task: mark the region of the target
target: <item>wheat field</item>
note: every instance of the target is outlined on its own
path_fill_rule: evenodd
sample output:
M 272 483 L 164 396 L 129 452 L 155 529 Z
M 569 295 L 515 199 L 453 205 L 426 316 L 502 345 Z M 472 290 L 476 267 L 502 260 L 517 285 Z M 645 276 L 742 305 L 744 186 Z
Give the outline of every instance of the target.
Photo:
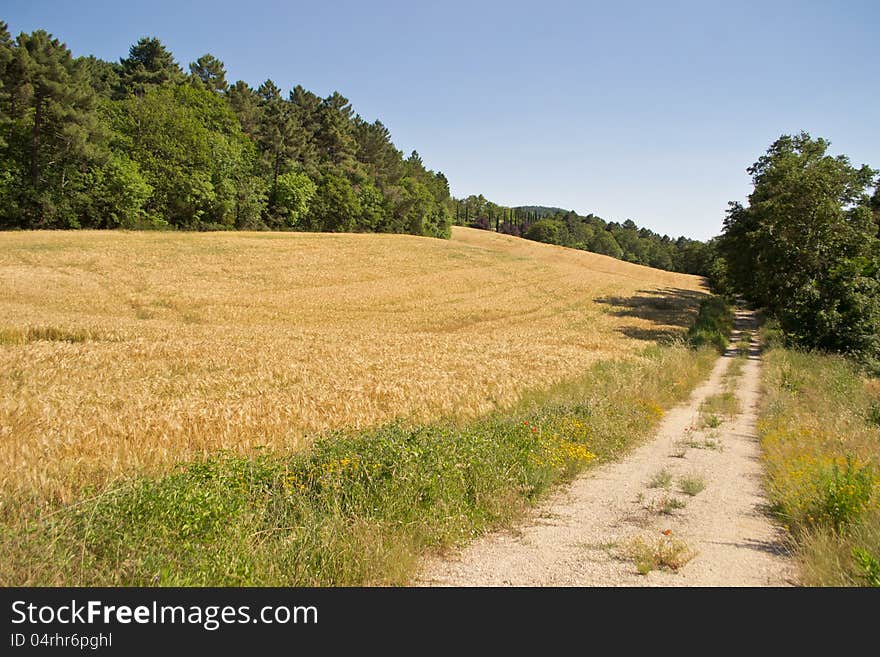
M 701 279 L 625 263 L 604 256 L 458 227 L 449 241 L 400 235 L 256 233 L 17 232 L 0 234 L 0 492 L 3 516 L 72 500 L 87 488 L 100 489 L 134 473 L 149 472 L 217 450 L 296 449 L 325 429 L 374 425 L 397 418 L 421 422 L 446 416 L 469 417 L 514 404 L 524 393 L 573 377 L 597 359 L 636 358 L 648 339 L 682 330 L 702 294 Z

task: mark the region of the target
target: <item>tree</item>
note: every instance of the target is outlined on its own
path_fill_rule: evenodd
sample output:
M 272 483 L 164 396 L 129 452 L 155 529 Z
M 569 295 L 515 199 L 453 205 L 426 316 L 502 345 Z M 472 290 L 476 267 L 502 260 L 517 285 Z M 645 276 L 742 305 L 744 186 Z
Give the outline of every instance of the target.
M 611 232 L 623 252 L 623 258 L 629 261 L 647 265 L 648 261 L 645 245 L 640 238 L 635 225 L 631 220 L 628 220 L 620 227 L 613 228 Z
M 15 56 L 15 45 L 8 30 L 6 22 L 0 21 L 0 149 L 4 149 L 8 145 L 6 140 L 11 123 L 11 115 L 13 94 L 8 82 L 8 74 L 9 68 Z
M 552 244 L 559 244 L 560 222 L 555 220 L 545 218 L 539 220 L 531 225 L 522 236 L 527 239 Z
M 779 318 L 783 331 L 793 341 L 803 346 L 877 356 L 880 327 L 880 296 L 878 292 L 878 244 L 867 191 L 876 172 L 866 166 L 855 168 L 845 156 L 828 156 L 829 141 L 802 133 L 795 136 L 782 135 L 749 170 L 755 185 L 747 206 L 731 203 L 718 246 L 727 263 L 728 274 L 734 287 L 752 302 L 765 307 Z
M 396 210 L 399 218 L 399 224 L 403 232 L 418 235 L 429 235 L 429 220 L 435 209 L 435 201 L 427 187 L 414 177 L 408 176 L 401 180 L 401 186 L 403 193 L 401 200 Z
M 45 31 L 39 30 L 29 35 L 22 32 L 11 49 L 11 58 L 7 49 L 3 86 L 8 126 L 7 175 L 13 191 L 4 194 L 6 206 L 1 210 L 5 220 L 15 225 L 31 227 L 79 227 L 78 209 L 80 195 L 89 193 L 83 176 L 91 167 L 100 165 L 107 157 L 107 133 L 96 111 L 97 99 L 82 61 L 75 60 L 67 47 Z
M 429 169 L 415 150 L 407 158 L 395 147 L 388 129 L 378 120 L 368 123 L 356 115 L 348 99 L 336 91 L 323 99 L 297 85 L 285 99 L 271 79 L 255 90 L 240 80 L 229 88 L 223 62 L 209 53 L 196 59 L 187 76 L 158 37 L 143 37 L 129 47 L 128 55 L 114 63 L 91 56 L 74 58 L 64 45 L 42 30 L 13 40 L 5 23 L 0 22 L 0 227 L 140 227 L 168 225 L 185 229 L 253 229 L 301 227 L 314 230 L 361 230 L 411 233 L 439 237 L 450 236 L 453 210 L 499 231 L 507 219 L 519 231 L 529 220 L 478 195 L 463 204 L 451 198 L 447 176 Z M 568 244 L 578 217 L 569 212 L 572 223 L 559 230 Z
M 280 90 L 270 79 L 259 87 L 257 94 L 260 99 L 260 113 L 257 134 L 269 180 L 268 211 L 270 217 L 278 213 L 278 181 L 280 176 L 290 170 L 293 164 L 297 162 L 303 146 L 303 136 L 293 106 L 282 98 Z
M 295 227 L 300 219 L 306 216 L 309 210 L 310 204 L 317 190 L 315 183 L 306 175 L 300 172 L 289 172 L 279 176 L 277 182 L 276 201 L 278 210 L 286 226 Z
M 378 119 L 373 123 L 364 122 L 360 117 L 355 117 L 353 133 L 357 144 L 357 160 L 363 164 L 369 176 L 382 185 L 396 182 L 401 178 L 403 161 L 401 152 L 395 148 L 391 140 L 390 132 Z
M 13 94 L 8 82 L 7 72 L 14 57 L 14 44 L 5 22 L 0 21 L 0 227 L 6 224 L 10 219 L 15 204 L 14 199 L 14 182 L 15 178 L 13 174 L 15 163 L 9 152 L 7 139 L 13 126 L 11 117 Z
M 880 236 L 880 178 L 878 178 L 875 184 L 875 192 L 871 199 L 871 206 L 874 216 L 874 220 L 878 230 L 878 236 Z
M 172 55 L 157 37 L 143 37 L 135 44 L 130 47 L 129 56 L 120 60 L 121 69 L 118 96 L 123 97 L 129 94 L 141 96 L 151 88 L 164 85 L 183 82 L 185 78 L 183 71 L 175 61 Z
M 227 102 L 215 93 L 188 85 L 170 87 L 155 87 L 140 97 L 131 97 L 124 101 L 116 126 L 131 159 L 137 163 L 146 181 L 154 190 L 146 204 L 146 211 L 177 227 L 195 229 L 243 226 L 253 227 L 252 204 L 261 205 L 261 186 L 252 178 L 257 155 L 254 146 L 242 133 L 237 118 Z M 254 200 L 244 203 L 243 190 L 256 195 Z
M 637 262 L 659 269 L 669 270 L 673 270 L 674 264 L 672 250 L 669 245 L 661 241 L 648 238 L 640 238 L 641 253 L 640 258 Z
M 673 266 L 676 271 L 691 274 L 707 276 L 712 260 L 716 257 L 715 248 L 710 244 L 694 240 L 689 240 L 681 237 L 676 243 L 676 249 L 673 260 Z
M 365 231 L 383 231 L 386 227 L 385 199 L 381 191 L 372 184 L 368 182 L 360 185 L 357 193 L 358 199 L 361 209 L 361 214 L 357 222 L 357 229 Z
M 260 120 L 259 95 L 243 81 L 239 80 L 229 88 L 226 96 L 238 118 L 243 132 L 251 138 L 256 139 L 259 129 Z
M 320 160 L 323 165 L 327 165 L 344 174 L 351 175 L 356 171 L 356 154 L 359 147 L 354 136 L 353 111 L 347 98 L 335 91 L 322 101 L 319 113 L 320 119 L 319 128 L 315 135 L 315 139 Z
M 84 73 L 88 78 L 92 87 L 97 94 L 104 98 L 111 98 L 115 92 L 119 85 L 119 79 L 120 70 L 118 65 L 97 58 L 93 56 L 84 57 L 78 58 L 79 65 L 84 69 Z
M 321 127 L 321 99 L 315 94 L 298 85 L 289 93 L 289 101 L 293 107 L 295 116 L 302 134 L 302 140 L 299 158 L 301 166 L 314 179 L 320 178 L 319 165 L 319 159 L 317 151 L 316 136 Z
M 354 230 L 356 220 L 361 214 L 361 207 L 357 196 L 349 181 L 344 177 L 328 172 L 322 178 L 317 188 L 307 220 L 303 222 L 305 228 L 316 231 L 341 232 Z
M 89 195 L 84 195 L 80 210 L 82 224 L 94 228 L 139 228 L 149 225 L 160 225 L 166 222 L 154 217 L 148 217 L 144 208 L 154 189 L 146 182 L 136 162 L 122 154 L 113 153 L 103 166 L 95 168 L 88 173 L 87 183 L 90 191 Z
M 227 91 L 228 87 L 225 77 L 225 68 L 223 62 L 216 58 L 210 54 L 205 54 L 189 65 L 191 76 L 194 82 L 201 85 L 208 90 L 220 93 Z
M 612 234 L 606 230 L 598 230 L 589 245 L 589 250 L 593 252 L 609 256 L 620 259 L 623 255 L 623 251 Z

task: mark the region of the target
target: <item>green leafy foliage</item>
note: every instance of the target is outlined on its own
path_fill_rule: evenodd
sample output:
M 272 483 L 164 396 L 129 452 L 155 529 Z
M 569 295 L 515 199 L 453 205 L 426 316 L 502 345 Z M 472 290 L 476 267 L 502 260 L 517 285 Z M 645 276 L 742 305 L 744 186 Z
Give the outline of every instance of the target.
M 82 226 L 80 206 L 90 193 L 88 171 L 103 166 L 108 155 L 107 144 L 108 133 L 97 112 L 98 96 L 92 87 L 85 62 L 74 59 L 68 48 L 41 29 L 31 34 L 22 34 L 13 42 L 3 37 L 0 49 L 3 53 L 3 93 L 0 97 L 0 116 L 4 117 L 6 142 L 0 156 L 5 172 L 1 194 L 0 225 L 8 227 L 74 228 Z
M 173 57 L 157 37 L 144 37 L 130 47 L 128 58 L 120 59 L 119 87 L 116 94 L 120 97 L 128 95 L 142 95 L 152 88 L 184 81 L 183 71 L 175 61 Z
M 814 501 L 814 506 L 807 511 L 813 522 L 829 524 L 838 532 L 855 520 L 859 519 L 868 509 L 874 494 L 875 475 L 871 463 L 861 464 L 856 463 L 851 456 L 847 455 L 844 465 L 834 462 L 827 469 L 822 471 L 818 487 L 820 494 Z
M 405 159 L 380 121 L 369 124 L 356 115 L 348 99 L 336 91 L 323 99 L 297 85 L 287 94 L 269 79 L 255 90 L 240 80 L 229 86 L 223 61 L 208 53 L 190 64 L 187 76 L 158 37 L 144 37 L 130 47 L 128 55 L 115 64 L 92 57 L 75 59 L 65 45 L 42 30 L 11 39 L 4 22 L 0 27 L 0 228 L 132 228 L 165 227 L 190 230 L 249 229 L 406 232 L 441 238 L 450 237 L 451 199 L 444 174 L 427 169 L 416 152 Z
M 730 334 L 733 328 L 734 318 L 734 312 L 729 303 L 722 297 L 714 296 L 701 302 L 697 318 L 692 326 L 688 329 L 687 339 L 695 347 L 710 345 L 714 346 L 718 351 L 723 353 L 728 346 Z
M 145 204 L 152 194 L 154 188 L 148 184 L 141 173 L 138 164 L 123 154 L 112 153 L 104 165 L 82 174 L 91 192 L 83 197 L 82 212 L 86 225 L 98 228 L 141 228 L 149 226 L 165 225 L 165 222 L 148 216 L 144 209 Z
M 867 586 L 874 587 L 880 587 L 880 560 L 864 548 L 857 547 L 852 550 L 853 557 L 862 571 L 862 576 Z
M 279 176 L 276 185 L 276 207 L 284 218 L 287 225 L 295 227 L 300 220 L 308 214 L 311 202 L 315 195 L 317 188 L 314 182 L 306 175 L 300 172 L 289 172 Z
M 833 157 L 827 153 L 829 141 L 812 138 L 806 132 L 795 136 L 782 135 L 749 170 L 755 184 L 747 207 L 732 202 L 718 247 L 726 262 L 727 278 L 734 289 L 756 305 L 764 307 L 775 317 L 789 342 L 806 347 L 853 354 L 870 362 L 880 356 L 880 245 L 867 191 L 876 172 L 866 166 L 855 168 L 845 156 Z
M 132 96 L 122 101 L 115 118 L 121 150 L 139 165 L 147 182 L 154 190 L 146 204 L 147 211 L 176 227 L 190 229 L 226 227 L 235 227 L 237 187 L 246 184 L 255 159 L 254 147 L 242 133 L 235 115 L 222 98 L 208 90 L 187 85 L 154 87 L 140 96 Z

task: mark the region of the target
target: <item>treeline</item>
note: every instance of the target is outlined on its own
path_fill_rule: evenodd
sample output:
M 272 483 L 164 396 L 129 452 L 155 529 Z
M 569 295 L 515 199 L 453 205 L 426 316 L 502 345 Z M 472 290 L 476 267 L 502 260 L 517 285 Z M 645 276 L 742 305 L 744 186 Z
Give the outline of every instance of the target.
M 804 133 L 781 136 L 748 170 L 755 185 L 746 205 L 732 201 L 718 243 L 721 266 L 713 282 L 724 292 L 739 294 L 777 319 L 788 343 L 802 347 L 848 354 L 880 370 L 880 184 L 877 171 L 865 165 L 854 167 L 846 156 L 828 155 L 829 141 Z
M 453 200 L 444 174 L 427 169 L 415 150 L 407 157 L 393 145 L 389 131 L 379 120 L 369 123 L 356 114 L 348 100 L 336 91 L 323 99 L 299 85 L 285 92 L 269 79 L 254 89 L 241 80 L 229 85 L 223 62 L 209 53 L 190 63 L 186 73 L 157 37 L 142 38 L 130 48 L 128 56 L 111 63 L 91 56 L 76 58 L 62 42 L 42 30 L 12 38 L 5 23 L 0 22 L 0 229 L 141 228 L 348 231 L 391 232 L 449 238 L 452 222 L 598 253 L 657 268 L 710 276 L 718 264 L 717 244 L 659 235 L 628 220 L 622 223 L 541 206 L 503 207 L 478 196 Z
M 42 30 L 12 38 L 5 23 L 0 23 L 0 228 L 125 228 L 168 227 L 195 230 L 220 229 L 285 229 L 327 231 L 377 231 L 448 237 L 453 216 L 447 178 L 426 168 L 416 152 L 406 157 L 393 145 L 389 132 L 379 121 L 370 123 L 355 114 L 348 100 L 337 92 L 323 98 L 299 86 L 285 92 L 269 79 L 254 90 L 243 81 L 227 84 L 223 62 L 208 53 L 183 70 L 157 38 L 141 38 L 119 62 L 74 56 L 63 43 Z
M 639 228 L 631 219 L 620 223 L 607 221 L 593 214 L 584 216 L 559 208 L 536 206 L 506 207 L 490 202 L 481 195 L 473 195 L 463 199 L 453 199 L 455 223 L 522 237 L 532 240 L 594 252 L 635 263 L 672 271 L 710 276 L 718 256 L 714 242 L 706 243 L 682 237 L 673 239 L 666 235 L 660 235 L 646 228 Z

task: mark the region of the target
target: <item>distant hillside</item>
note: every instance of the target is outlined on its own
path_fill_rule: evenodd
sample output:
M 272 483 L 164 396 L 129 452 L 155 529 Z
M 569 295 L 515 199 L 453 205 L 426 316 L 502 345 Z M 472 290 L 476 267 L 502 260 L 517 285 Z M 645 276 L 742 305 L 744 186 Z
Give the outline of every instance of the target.
M 539 218 L 541 218 L 567 212 L 565 209 L 556 207 L 540 206 L 532 206 L 528 205 L 526 206 L 515 206 L 513 210 L 534 214 Z
M 594 214 L 580 215 L 574 211 L 556 207 L 535 205 L 507 207 L 493 203 L 481 195 L 473 195 L 463 199 L 453 199 L 455 224 L 517 236 L 536 241 L 564 246 L 610 256 L 625 261 L 665 270 L 711 277 L 713 265 L 717 258 L 714 243 L 706 243 L 682 237 L 672 238 L 641 227 L 630 219 L 621 223 L 605 220 Z

